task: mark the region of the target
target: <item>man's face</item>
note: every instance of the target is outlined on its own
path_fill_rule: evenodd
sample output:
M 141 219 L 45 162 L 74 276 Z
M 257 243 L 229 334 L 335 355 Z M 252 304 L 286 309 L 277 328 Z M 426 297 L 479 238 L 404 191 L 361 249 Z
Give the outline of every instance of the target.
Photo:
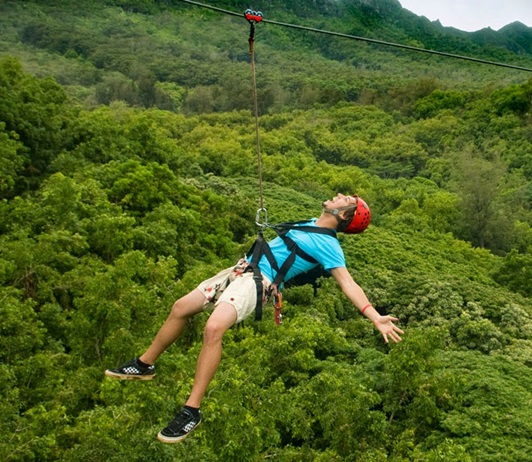
M 337 209 L 341 207 L 356 206 L 357 202 L 357 198 L 353 196 L 346 196 L 342 194 L 338 193 L 337 195 L 330 200 L 325 201 L 322 203 L 323 207 L 330 209 Z

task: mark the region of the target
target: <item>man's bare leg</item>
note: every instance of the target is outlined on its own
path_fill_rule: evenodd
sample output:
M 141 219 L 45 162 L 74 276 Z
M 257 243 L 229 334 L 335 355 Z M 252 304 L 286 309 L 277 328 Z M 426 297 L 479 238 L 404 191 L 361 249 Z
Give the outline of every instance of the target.
M 149 348 L 138 358 L 145 364 L 153 365 L 160 355 L 174 342 L 179 338 L 188 320 L 193 316 L 203 310 L 206 299 L 200 290 L 195 289 L 175 302 L 168 317 L 157 333 Z
M 222 340 L 225 333 L 237 320 L 237 314 L 235 308 L 230 304 L 226 302 L 221 302 L 215 309 L 206 323 L 202 348 L 198 358 L 194 383 L 191 394 L 185 405 L 197 408 L 199 408 L 205 394 L 208 386 L 213 378 L 221 360 L 222 350 Z
M 233 306 L 226 302 L 220 302 L 206 323 L 202 348 L 198 358 L 194 383 L 190 397 L 184 407 L 178 412 L 176 416 L 156 437 L 164 443 L 177 443 L 186 438 L 201 422 L 200 404 L 221 360 L 222 350 L 222 339 L 225 332 L 237 321 L 237 313 Z

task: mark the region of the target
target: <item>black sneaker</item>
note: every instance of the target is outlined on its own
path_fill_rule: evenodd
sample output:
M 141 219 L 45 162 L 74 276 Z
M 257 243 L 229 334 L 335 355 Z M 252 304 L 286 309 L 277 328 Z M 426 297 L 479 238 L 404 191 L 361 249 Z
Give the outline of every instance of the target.
M 198 410 L 198 415 L 195 417 L 192 412 L 185 408 L 182 408 L 177 414 L 175 418 L 157 435 L 157 439 L 165 443 L 176 443 L 181 441 L 187 437 L 189 433 L 199 425 L 201 421 L 201 414 Z
M 106 376 L 121 379 L 151 380 L 155 375 L 155 366 L 153 365 L 147 367 L 139 364 L 137 357 L 127 362 L 118 368 L 104 371 Z

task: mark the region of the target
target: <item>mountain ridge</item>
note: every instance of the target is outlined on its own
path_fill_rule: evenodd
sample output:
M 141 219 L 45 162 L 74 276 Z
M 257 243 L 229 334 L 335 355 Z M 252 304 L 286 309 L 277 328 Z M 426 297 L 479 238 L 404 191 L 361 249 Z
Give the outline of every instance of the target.
M 181 111 L 185 97 L 191 102 L 186 110 L 190 112 L 239 110 L 250 106 L 241 84 L 242 65 L 249 60 L 247 24 L 244 19 L 178 0 L 155 3 L 147 0 L 73 1 L 66 5 L 59 1 L 32 0 L 22 3 L 10 1 L 1 6 L 0 27 L 7 32 L 0 39 L 0 55 L 15 55 L 33 75 L 53 77 L 73 94 L 74 98 L 89 106 L 120 100 L 129 104 Z M 256 26 L 255 58 L 259 67 L 261 113 L 278 111 L 282 108 L 306 108 L 316 104 L 334 104 L 339 101 L 371 101 L 389 106 L 389 95 L 407 92 L 414 86 L 423 87 L 422 81 L 432 81 L 431 87 L 477 90 L 494 85 L 522 84 L 528 76 L 524 73 L 420 52 L 424 50 L 440 52 L 532 69 L 532 29 L 520 24 L 512 24 L 499 31 L 485 30 L 474 33 L 464 32 L 442 26 L 403 8 L 398 0 L 313 0 L 295 1 L 263 0 L 256 2 L 255 10 L 263 12 L 265 19 L 311 29 L 301 30 L 265 22 Z M 250 4 L 233 0 L 222 0 L 215 5 L 226 12 L 246 11 Z M 336 32 L 356 37 L 357 41 L 332 35 Z M 319 30 L 334 32 L 325 37 Z

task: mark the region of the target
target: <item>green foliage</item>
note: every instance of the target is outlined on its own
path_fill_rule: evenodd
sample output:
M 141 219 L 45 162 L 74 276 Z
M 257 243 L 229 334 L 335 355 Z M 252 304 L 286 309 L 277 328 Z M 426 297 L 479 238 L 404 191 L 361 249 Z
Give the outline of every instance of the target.
M 524 86 L 514 85 L 494 92 L 492 99 L 493 103 L 498 114 L 503 114 L 507 112 L 511 112 L 523 115 L 529 111 L 531 107 L 532 85 Z
M 22 150 L 22 144 L 15 139 L 12 139 L 9 134 L 5 130 L 5 123 L 1 122 L 0 125 L 0 148 L 0 197 L 11 197 L 14 191 L 14 188 L 17 182 L 18 175 L 21 171 L 24 165 L 23 157 L 19 154 L 19 150 Z
M 18 300 L 15 293 L 5 288 L 2 294 L 3 303 L 1 312 L 2 322 L 1 330 L 2 334 L 1 339 L 1 359 L 4 364 L 17 363 L 34 355 L 43 345 L 45 332 L 42 325 L 39 321 L 30 301 L 23 302 Z
M 370 323 L 357 313 L 330 277 L 316 289 L 309 285 L 285 289 L 284 325 L 275 327 L 270 306 L 262 323 L 247 322 L 229 331 L 224 339 L 224 358 L 203 405 L 204 423 L 185 443 L 168 448 L 153 438 L 188 395 L 207 313 L 191 321 L 184 337 L 159 359 L 157 379 L 148 385 L 105 380 L 102 371 L 144 351 L 176 299 L 193 289 L 201 279 L 232 263 L 248 249 L 256 233 L 257 163 L 246 47 L 247 24 L 180 4 L 128 1 L 106 3 L 28 1 L 3 4 L 1 49 L 15 56 L 0 59 L 0 426 L 0 460 L 49 461 L 155 460 L 406 461 L 529 461 L 532 337 L 532 314 L 530 302 L 531 232 L 530 84 L 516 74 L 401 54 L 340 40 L 329 41 L 273 27 L 256 27 L 264 199 L 271 223 L 318 216 L 321 202 L 338 191 L 360 194 L 372 207 L 372 226 L 361 236 L 340 236 L 350 270 L 380 312 L 395 315 L 405 332 L 403 343 L 386 347 Z M 337 29 L 346 28 L 450 51 L 465 50 L 515 59 L 498 48 L 484 48 L 465 36 L 449 32 L 434 36 L 438 26 L 411 17 L 394 2 L 272 2 L 268 2 L 269 15 Z M 219 5 L 239 9 L 241 2 L 225 1 Z
M 464 94 L 458 91 L 445 91 L 437 89 L 426 97 L 419 99 L 416 103 L 415 108 L 415 112 L 417 116 L 422 118 L 433 117 L 443 110 L 450 109 L 460 108 L 464 105 L 466 98 Z
M 19 179 L 14 175 L 20 172 L 22 165 L 25 169 L 27 177 L 32 178 L 37 174 L 46 172 L 49 164 L 64 144 L 65 132 L 64 127 L 68 118 L 68 113 L 64 105 L 66 101 L 64 89 L 51 79 L 38 79 L 23 72 L 21 64 L 15 58 L 2 58 L 0 62 L 0 125 L 5 138 L 7 132 L 7 145 L 2 150 L 2 159 L 8 162 L 3 168 L 9 169 L 3 173 L 2 183 L 13 184 Z M 13 160 L 15 146 L 20 158 Z M 24 185 L 17 185 L 16 191 L 25 190 Z M 10 173 L 8 181 L 5 176 Z
M 532 297 L 532 288 L 530 287 L 530 283 L 532 275 L 532 256 L 530 253 L 520 254 L 515 250 L 513 250 L 504 257 L 504 262 L 494 277 L 497 281 L 511 290 L 522 294 L 527 297 Z

